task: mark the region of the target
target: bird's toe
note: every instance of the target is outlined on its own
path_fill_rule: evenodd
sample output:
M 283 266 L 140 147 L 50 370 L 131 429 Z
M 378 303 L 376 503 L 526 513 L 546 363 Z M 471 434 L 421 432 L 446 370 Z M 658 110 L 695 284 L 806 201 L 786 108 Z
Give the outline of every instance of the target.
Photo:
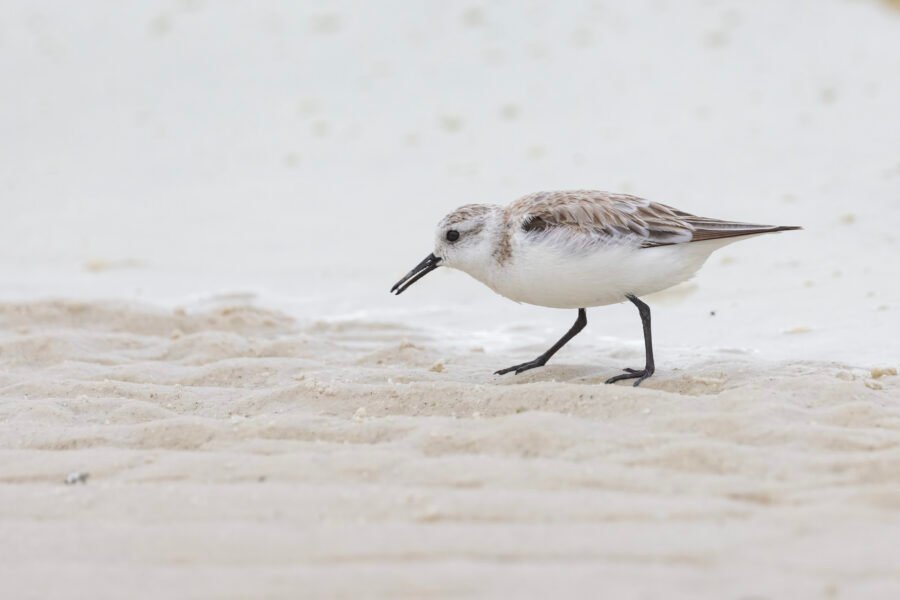
M 611 384 L 616 383 L 616 382 L 628 379 L 637 379 L 633 384 L 634 387 L 638 387 L 641 383 L 652 375 L 654 371 L 646 369 L 638 370 L 637 369 L 625 368 L 625 373 L 610 378 L 604 383 Z
M 545 361 L 535 360 L 506 368 L 495 372 L 496 375 L 501 375 L 512 372 L 516 375 L 531 369 L 545 365 Z

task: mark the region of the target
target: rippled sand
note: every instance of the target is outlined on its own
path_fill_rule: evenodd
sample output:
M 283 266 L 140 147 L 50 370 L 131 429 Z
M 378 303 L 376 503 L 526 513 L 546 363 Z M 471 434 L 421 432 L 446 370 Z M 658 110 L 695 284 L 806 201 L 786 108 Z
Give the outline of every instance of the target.
M 302 325 L 277 312 L 240 304 L 201 311 L 164 311 L 135 304 L 32 302 L 0 305 L 0 536 L 0 572 L 14 597 L 64 596 L 75 589 L 92 597 L 115 597 L 126 588 L 132 597 L 189 597 L 406 596 L 609 594 L 619 597 L 688 597 L 731 589 L 729 597 L 897 597 L 900 586 L 895 547 L 900 535 L 900 378 L 861 366 L 805 362 L 768 363 L 740 356 L 692 365 L 689 372 L 663 372 L 640 388 L 600 385 L 614 366 L 640 356 L 616 351 L 572 358 L 518 377 L 495 378 L 490 369 L 521 357 L 471 350 L 438 354 L 426 333 L 388 322 L 314 322 Z M 85 483 L 62 484 L 67 473 L 88 473 Z

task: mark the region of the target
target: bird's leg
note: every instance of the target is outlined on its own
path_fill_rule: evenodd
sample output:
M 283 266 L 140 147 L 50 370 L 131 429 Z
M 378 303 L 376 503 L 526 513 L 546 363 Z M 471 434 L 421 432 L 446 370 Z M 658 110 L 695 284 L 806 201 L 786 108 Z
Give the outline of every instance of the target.
M 496 375 L 500 375 L 515 371 L 515 375 L 533 368 L 544 366 L 551 357 L 587 325 L 586 311 L 583 307 L 578 310 L 578 317 L 573 325 L 566 334 L 549 349 L 535 359 L 531 361 L 500 370 L 495 372 Z
M 605 382 L 609 384 L 626 379 L 637 379 L 634 383 L 635 388 L 637 386 L 654 373 L 655 368 L 652 345 L 651 326 L 651 314 L 649 306 L 632 294 L 625 295 L 638 309 L 642 321 L 645 347 L 646 359 L 644 370 L 640 370 L 625 368 L 626 373 L 615 376 Z

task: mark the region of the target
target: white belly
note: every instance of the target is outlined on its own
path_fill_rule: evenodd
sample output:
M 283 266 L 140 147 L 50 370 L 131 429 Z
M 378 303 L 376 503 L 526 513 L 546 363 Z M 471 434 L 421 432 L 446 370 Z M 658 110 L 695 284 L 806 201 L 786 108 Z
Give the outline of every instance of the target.
M 546 243 L 518 246 L 509 261 L 484 278 L 478 277 L 496 292 L 517 302 L 556 308 L 579 308 L 600 306 L 622 302 L 627 294 L 641 296 L 660 291 L 687 280 L 695 274 L 713 251 L 735 240 L 730 239 L 670 245 L 644 249 L 617 245 L 598 246 L 573 253 L 571 249 Z

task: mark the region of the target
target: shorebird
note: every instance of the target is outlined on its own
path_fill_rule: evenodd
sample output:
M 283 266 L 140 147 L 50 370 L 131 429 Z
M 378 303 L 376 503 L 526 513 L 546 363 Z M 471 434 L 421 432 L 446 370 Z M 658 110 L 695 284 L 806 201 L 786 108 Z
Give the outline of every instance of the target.
M 523 372 L 543 365 L 587 325 L 586 309 L 629 301 L 635 305 L 642 321 L 646 363 L 642 369 L 625 368 L 623 373 L 607 379 L 606 384 L 632 378 L 636 387 L 655 372 L 651 331 L 651 310 L 639 297 L 669 288 L 691 278 L 714 251 L 728 244 L 755 235 L 799 229 L 801 227 L 760 225 L 700 217 L 663 204 L 630 195 L 588 190 L 535 192 L 504 206 L 474 203 L 460 207 L 443 218 L 437 226 L 434 250 L 390 289 L 398 295 L 431 271 L 442 266 L 464 271 L 497 293 L 516 302 L 554 308 L 577 309 L 579 314 L 573 326 L 548 350 L 533 360 L 494 372 L 498 375 Z

